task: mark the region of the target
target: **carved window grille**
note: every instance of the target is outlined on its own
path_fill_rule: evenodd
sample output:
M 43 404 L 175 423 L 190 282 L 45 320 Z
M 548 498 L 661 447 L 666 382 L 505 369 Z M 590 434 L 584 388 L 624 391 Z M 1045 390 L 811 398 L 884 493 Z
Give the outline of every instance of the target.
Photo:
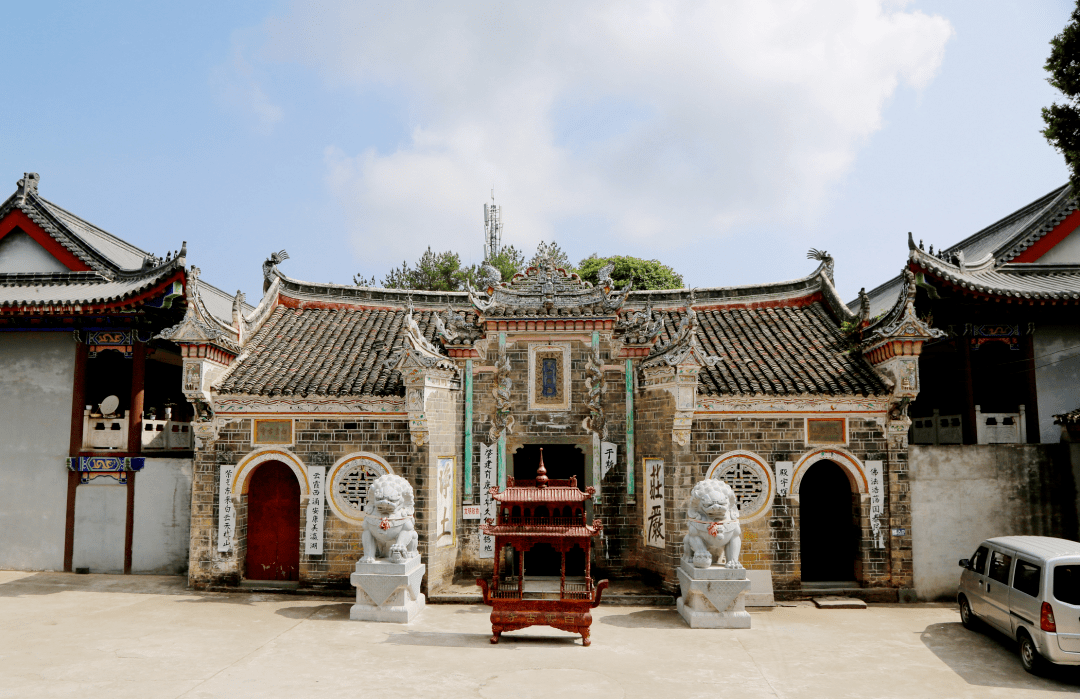
M 761 467 L 750 459 L 735 457 L 721 464 L 714 472 L 712 477 L 728 484 L 734 492 L 739 506 L 740 516 L 756 513 L 765 505 L 768 494 L 767 475 L 763 473 Z
M 343 469 L 337 476 L 333 485 L 333 495 L 340 508 L 358 516 L 362 516 L 366 502 L 368 490 L 372 482 L 380 476 L 385 474 L 384 470 L 370 463 L 362 462 Z

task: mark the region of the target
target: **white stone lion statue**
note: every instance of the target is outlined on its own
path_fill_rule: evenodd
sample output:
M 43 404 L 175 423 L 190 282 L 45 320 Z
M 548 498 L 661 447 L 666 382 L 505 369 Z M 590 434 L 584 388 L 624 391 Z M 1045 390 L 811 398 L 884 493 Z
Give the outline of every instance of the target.
M 709 568 L 715 559 L 719 563 L 721 552 L 725 557 L 725 568 L 738 569 L 744 568 L 739 561 L 741 546 L 741 528 L 736 498 L 730 486 L 723 481 L 708 479 L 699 482 L 693 487 L 688 504 L 687 518 L 688 532 L 683 539 L 683 560 L 698 568 Z
M 393 563 L 400 563 L 419 555 L 417 550 L 418 538 L 414 523 L 414 500 L 413 489 L 407 480 L 398 475 L 386 474 L 377 478 L 368 489 L 362 538 L 363 554 L 360 563 L 373 563 L 377 559 L 388 559 Z

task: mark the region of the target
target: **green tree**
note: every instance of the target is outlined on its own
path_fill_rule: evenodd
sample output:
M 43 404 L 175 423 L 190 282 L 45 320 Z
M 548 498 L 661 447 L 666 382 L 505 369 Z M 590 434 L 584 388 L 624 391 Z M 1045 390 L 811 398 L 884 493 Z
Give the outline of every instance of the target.
M 391 270 L 383 280 L 383 288 L 435 291 L 458 291 L 463 289 L 466 280 L 470 278 L 471 269 L 462 269 L 459 254 L 452 252 L 434 253 L 429 246 L 414 267 L 403 261 L 402 266 Z
M 611 276 L 616 287 L 621 288 L 628 282 L 632 280 L 634 289 L 641 290 L 676 289 L 683 287 L 683 278 L 670 267 L 656 260 L 646 260 L 629 256 L 620 256 L 598 257 L 595 253 L 580 262 L 577 272 L 583 279 L 597 285 L 599 281 L 599 272 L 606 264 L 613 263 L 614 267 Z
M 495 255 L 488 261 L 501 272 L 503 282 L 509 282 L 515 274 L 522 272 L 525 267 L 523 253 L 511 245 L 503 247 L 497 255 Z M 473 269 L 470 279 L 473 280 L 478 272 L 478 266 Z
M 1052 49 L 1044 67 L 1050 74 L 1048 82 L 1065 96 L 1064 104 L 1055 103 L 1042 109 L 1042 115 L 1046 128 L 1041 132 L 1052 146 L 1063 155 L 1070 172 L 1070 180 L 1074 193 L 1080 193 L 1080 0 L 1071 15 L 1071 20 L 1060 33 L 1050 41 Z
M 539 260 L 545 257 L 549 257 L 556 267 L 564 269 L 569 273 L 573 273 L 577 271 L 571 263 L 565 252 L 554 242 L 548 243 L 541 241 L 538 245 L 536 252 L 530 261 L 528 266 L 538 266 Z

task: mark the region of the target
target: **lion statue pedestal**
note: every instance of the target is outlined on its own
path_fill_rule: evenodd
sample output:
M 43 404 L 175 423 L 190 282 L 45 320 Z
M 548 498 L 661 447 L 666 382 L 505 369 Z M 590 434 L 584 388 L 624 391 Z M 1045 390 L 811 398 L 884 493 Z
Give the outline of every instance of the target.
M 413 521 L 413 493 L 411 485 L 401 476 L 386 474 L 375 480 L 368 491 L 362 540 L 363 556 L 356 564 L 350 579 L 353 586 L 357 588 L 357 600 L 350 610 L 351 620 L 407 623 L 416 617 L 425 605 L 425 597 L 420 591 L 420 585 L 427 568 L 421 561 L 417 549 L 418 538 Z
M 677 571 L 682 594 L 677 601 L 678 612 L 692 628 L 750 628 L 750 615 L 745 609 L 745 596 L 752 585 L 738 559 L 741 549 L 741 527 L 738 520 L 737 501 L 731 488 L 722 481 L 707 479 L 696 484 L 692 490 L 687 512 L 688 531 L 683 540 L 683 555 Z

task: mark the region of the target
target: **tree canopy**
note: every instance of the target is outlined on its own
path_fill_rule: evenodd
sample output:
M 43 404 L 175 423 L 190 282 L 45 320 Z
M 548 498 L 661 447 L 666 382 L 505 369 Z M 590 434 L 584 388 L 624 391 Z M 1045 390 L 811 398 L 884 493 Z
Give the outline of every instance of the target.
M 1061 33 L 1051 40 L 1051 53 L 1043 67 L 1051 74 L 1047 81 L 1065 96 L 1064 104 L 1055 103 L 1042 109 L 1042 115 L 1046 128 L 1041 132 L 1052 146 L 1063 155 L 1070 171 L 1070 180 L 1074 193 L 1080 193 L 1080 0 L 1078 1 L 1070 20 Z
M 597 284 L 599 280 L 598 273 L 606 264 L 613 263 L 614 267 L 610 277 L 617 287 L 621 288 L 629 281 L 633 281 L 633 288 L 639 290 L 677 289 L 683 287 L 683 278 L 670 267 L 656 260 L 646 260 L 629 256 L 619 256 L 599 257 L 595 254 L 581 261 L 576 272 L 585 280 Z
M 541 241 L 536 252 L 526 266 L 524 254 L 513 246 L 506 246 L 488 261 L 501 272 L 503 281 L 509 282 L 515 274 L 522 272 L 529 266 L 536 266 L 542 257 L 550 257 L 556 266 L 570 273 L 577 272 L 586 281 L 598 284 L 598 273 L 602 267 L 610 262 L 614 264 L 612 279 L 620 289 L 630 280 L 638 290 L 682 288 L 683 278 L 671 268 L 655 260 L 645 260 L 628 256 L 599 257 L 595 254 L 585 259 L 575 268 L 564 251 L 554 242 L 548 243 Z M 403 260 L 401 267 L 391 270 L 382 281 L 382 287 L 410 290 L 445 291 L 464 291 L 467 280 L 475 286 L 480 274 L 479 265 L 462 266 L 459 254 L 449 251 L 436 253 L 429 246 L 414 266 Z M 360 286 L 376 286 L 376 280 L 354 275 L 354 283 Z

